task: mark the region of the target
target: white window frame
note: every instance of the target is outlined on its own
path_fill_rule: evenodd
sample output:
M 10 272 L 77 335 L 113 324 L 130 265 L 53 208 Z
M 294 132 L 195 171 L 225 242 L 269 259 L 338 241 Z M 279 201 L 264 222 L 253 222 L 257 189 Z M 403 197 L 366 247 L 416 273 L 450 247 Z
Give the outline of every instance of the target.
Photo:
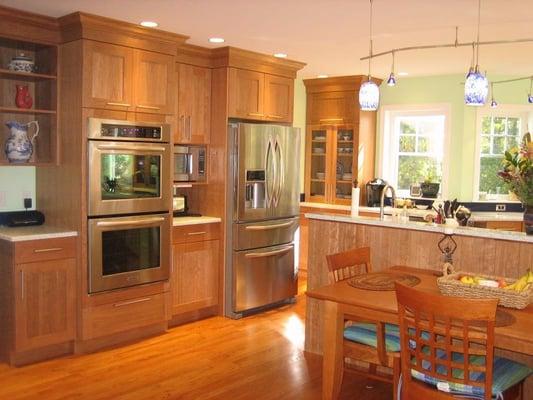
M 388 105 L 380 107 L 380 142 L 379 159 L 377 169 L 378 176 L 388 181 L 396 188 L 397 170 L 397 154 L 393 146 L 400 139 L 395 136 L 393 120 L 398 117 L 444 115 L 444 143 L 442 165 L 442 172 L 440 192 L 441 197 L 447 198 L 448 194 L 449 162 L 449 155 L 451 136 L 451 105 L 448 103 L 437 103 L 435 104 L 419 104 L 397 105 Z
M 480 168 L 481 146 L 481 134 L 483 118 L 488 116 L 497 117 L 518 117 L 521 121 L 521 125 L 524 129 L 521 133 L 519 139 L 533 127 L 533 113 L 530 106 L 526 105 L 508 105 L 499 105 L 495 108 L 492 108 L 488 105 L 481 107 L 476 110 L 475 152 L 473 169 L 474 173 L 473 192 L 473 201 L 485 201 L 489 202 L 498 201 L 520 202 L 515 200 L 510 200 L 509 194 L 503 194 L 497 195 L 493 194 L 484 200 L 479 199 Z

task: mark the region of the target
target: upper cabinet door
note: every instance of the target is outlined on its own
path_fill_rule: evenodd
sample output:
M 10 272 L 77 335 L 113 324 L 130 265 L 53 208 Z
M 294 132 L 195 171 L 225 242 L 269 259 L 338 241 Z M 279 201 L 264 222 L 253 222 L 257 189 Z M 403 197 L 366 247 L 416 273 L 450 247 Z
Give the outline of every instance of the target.
M 177 134 L 174 139 L 174 143 L 185 143 L 208 144 L 210 139 L 211 99 L 211 69 L 184 64 L 178 64 L 177 68 L 179 77 L 178 92 Z
M 353 123 L 356 110 L 356 91 L 341 91 L 337 92 L 313 93 L 308 95 L 307 116 L 307 124 L 320 124 L 324 125 Z
M 265 74 L 265 93 L 264 102 L 265 118 L 271 121 L 288 122 L 292 122 L 293 118 L 294 79 Z
M 173 114 L 173 88 L 174 66 L 174 59 L 172 56 L 158 53 L 140 50 L 135 50 L 135 111 L 139 112 L 165 114 Z
M 257 120 L 261 120 L 265 119 L 264 106 L 264 73 L 233 68 L 230 68 L 229 87 L 230 87 L 229 110 L 229 116 L 239 118 Z
M 83 46 L 83 106 L 91 108 L 102 108 L 115 109 L 127 111 L 133 110 L 133 86 L 134 52 L 131 48 L 87 40 L 85 40 Z

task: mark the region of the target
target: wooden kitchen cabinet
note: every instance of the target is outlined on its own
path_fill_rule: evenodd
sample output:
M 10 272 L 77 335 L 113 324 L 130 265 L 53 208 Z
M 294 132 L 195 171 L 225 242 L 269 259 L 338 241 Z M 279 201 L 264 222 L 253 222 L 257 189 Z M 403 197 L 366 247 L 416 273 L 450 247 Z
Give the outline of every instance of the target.
M 83 40 L 83 106 L 90 108 L 100 108 L 127 111 L 162 114 L 173 114 L 173 94 L 172 85 L 174 73 L 173 56 L 153 52 L 135 49 L 123 46 L 89 40 Z
M 176 68 L 178 75 L 177 131 L 175 129 L 174 143 L 185 144 L 191 143 L 198 144 L 208 144 L 210 139 L 211 103 L 211 69 L 202 67 L 179 63 Z
M 16 365 L 23 364 L 67 352 L 72 349 L 71 345 L 76 335 L 76 238 L 71 237 L 17 242 L 2 242 L 1 248 L 5 263 L 5 269 L 2 273 L 2 319 L 5 329 L 1 338 L 2 352 L 9 363 Z
M 292 122 L 293 114 L 293 103 L 294 83 L 293 79 L 277 76 L 255 71 L 246 70 L 235 68 L 230 68 L 229 83 L 230 90 L 229 105 L 229 116 L 231 117 L 254 120 L 281 122 Z
M 342 124 L 353 123 L 358 111 L 358 104 L 356 104 L 356 97 L 357 93 L 354 91 L 342 91 L 338 92 L 312 93 L 307 96 L 307 124 Z
M 220 223 L 213 224 L 202 224 L 183 227 L 175 227 L 173 234 L 173 265 L 171 278 L 172 296 L 172 312 L 173 316 L 218 305 L 218 295 L 220 251 Z

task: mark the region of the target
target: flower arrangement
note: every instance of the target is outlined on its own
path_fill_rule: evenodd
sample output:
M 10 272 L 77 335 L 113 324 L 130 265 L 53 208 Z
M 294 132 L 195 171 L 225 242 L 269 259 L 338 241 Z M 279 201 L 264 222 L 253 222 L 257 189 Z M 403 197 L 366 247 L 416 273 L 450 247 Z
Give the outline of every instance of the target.
M 498 176 L 506 183 L 510 191 L 517 196 L 525 207 L 533 207 L 533 145 L 530 133 L 527 133 L 523 138 L 520 146 L 505 151 L 505 156 L 502 162 L 502 169 L 498 172 Z

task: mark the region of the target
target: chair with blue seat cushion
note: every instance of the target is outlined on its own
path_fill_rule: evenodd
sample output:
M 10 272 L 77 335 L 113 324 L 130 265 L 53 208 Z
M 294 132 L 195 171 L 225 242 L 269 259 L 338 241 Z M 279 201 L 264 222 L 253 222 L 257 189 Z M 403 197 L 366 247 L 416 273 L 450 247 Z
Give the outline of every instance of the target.
M 494 356 L 494 324 L 498 299 L 469 299 L 443 296 L 422 291 L 396 284 L 400 324 L 399 326 L 401 353 L 401 399 L 424 399 L 449 400 L 458 396 L 483 400 L 496 399 L 521 399 L 521 384 L 533 371 L 525 365 L 503 358 Z
M 361 361 L 369 365 L 365 371 L 349 368 L 350 370 L 372 378 L 392 383 L 394 379 L 392 375 L 386 375 L 378 371 L 377 366 L 394 367 L 393 357 L 399 357 L 399 339 L 398 328 L 391 324 L 385 324 L 381 322 L 368 320 L 360 321 L 350 318 L 345 324 L 343 347 L 344 357 L 355 361 Z M 326 256 L 329 272 L 329 281 L 332 283 L 348 279 L 360 274 L 371 272 L 370 247 L 362 247 Z

